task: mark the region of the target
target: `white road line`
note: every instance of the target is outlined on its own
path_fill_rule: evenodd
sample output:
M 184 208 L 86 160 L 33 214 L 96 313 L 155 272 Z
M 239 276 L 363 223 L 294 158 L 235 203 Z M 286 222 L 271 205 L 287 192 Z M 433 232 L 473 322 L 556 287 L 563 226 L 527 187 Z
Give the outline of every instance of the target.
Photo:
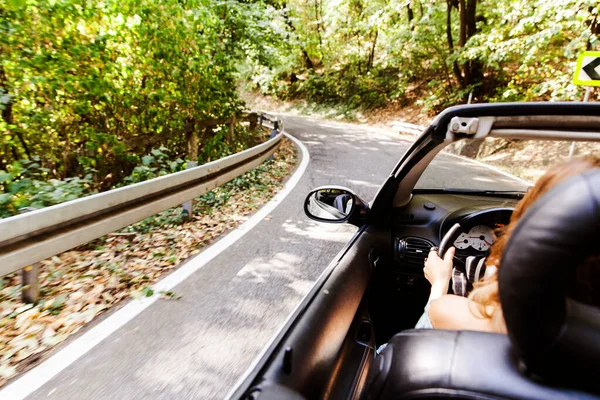
M 51 357 L 0 391 L 0 400 L 20 400 L 30 395 L 98 344 L 138 315 L 156 301 L 159 297 L 157 294 L 152 297 L 132 301 L 59 351 Z M 153 288 L 155 292 L 170 290 L 201 268 L 247 233 L 273 211 L 294 188 L 297 184 L 307 168 L 310 157 L 308 150 L 299 140 L 288 134 L 283 133 L 299 147 L 302 153 L 302 159 L 300 165 L 279 193 L 247 221 L 171 274 L 155 284 Z

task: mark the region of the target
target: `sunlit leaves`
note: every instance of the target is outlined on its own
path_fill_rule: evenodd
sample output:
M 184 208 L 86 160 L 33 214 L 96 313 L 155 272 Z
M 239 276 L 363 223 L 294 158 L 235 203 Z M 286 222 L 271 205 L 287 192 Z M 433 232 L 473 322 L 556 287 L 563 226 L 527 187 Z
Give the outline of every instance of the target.
M 11 104 L 12 127 L 0 118 L 0 170 L 18 159 L 39 155 L 53 177 L 65 177 L 85 174 L 86 165 L 96 168 L 94 179 L 99 182 L 108 174 L 124 177 L 135 167 L 128 159 L 131 154 L 142 156 L 151 148 L 165 145 L 183 158 L 186 152 L 186 123 L 228 117 L 240 111 L 242 106 L 236 95 L 235 73 L 241 59 L 245 59 L 249 50 L 271 34 L 257 23 L 266 21 L 265 6 L 260 1 L 246 4 L 235 1 L 195 0 L 191 1 L 111 0 L 100 2 L 80 0 L 63 0 L 50 2 L 17 2 L 21 7 L 9 7 L 0 16 L 0 51 L 4 76 L 0 73 L 0 110 Z
M 572 100 L 580 98 L 581 91 L 569 83 L 578 53 L 589 48 L 598 50 L 598 0 L 515 0 L 478 0 L 476 19 L 477 31 L 463 47 L 459 46 L 459 19 L 458 2 L 451 2 L 450 31 L 455 44 L 451 51 L 447 36 L 447 2 L 430 0 L 390 0 L 386 1 L 342 0 L 316 0 L 304 1 L 290 0 L 285 3 L 293 30 L 288 26 L 287 41 L 278 47 L 280 56 L 275 63 L 265 64 L 250 69 L 251 80 L 265 92 L 286 98 L 299 96 L 318 102 L 336 102 L 348 107 L 357 103 L 356 96 L 363 100 L 366 107 L 379 104 L 369 100 L 379 94 L 387 101 L 394 99 L 402 100 L 407 88 L 412 88 L 415 97 L 427 108 L 436 109 L 466 101 L 470 91 L 476 88 L 481 95 L 476 101 L 537 100 Z M 481 81 L 464 84 L 457 79 L 453 70 L 455 64 L 463 69 L 472 63 L 482 64 Z M 303 49 L 317 67 L 315 71 L 308 71 L 302 56 Z M 370 76 L 380 76 L 389 76 L 370 86 Z M 374 59 L 373 68 L 367 68 L 371 55 Z M 276 14 L 279 20 L 285 22 L 284 14 Z

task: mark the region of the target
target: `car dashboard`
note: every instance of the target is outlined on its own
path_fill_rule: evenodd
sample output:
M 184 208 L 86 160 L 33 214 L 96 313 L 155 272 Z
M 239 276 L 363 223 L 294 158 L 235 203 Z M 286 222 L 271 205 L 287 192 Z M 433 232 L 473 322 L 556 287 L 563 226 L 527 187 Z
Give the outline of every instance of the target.
M 430 285 L 423 274 L 424 262 L 432 246 L 438 246 L 446 232 L 456 223 L 467 220 L 469 229 L 466 234 L 458 237 L 454 244 L 457 249 L 454 261 L 455 266 L 464 265 L 466 258 L 470 256 L 486 257 L 494 237 L 494 231 L 508 223 L 518 199 L 466 194 L 414 194 L 408 206 L 393 209 L 391 224 L 391 253 L 385 258 L 389 261 L 375 271 L 370 307 L 371 316 L 377 328 L 379 344 L 383 343 L 394 334 L 404 329 L 412 328 L 423 312 L 430 290 Z
M 455 261 L 464 264 L 465 259 L 470 256 L 485 257 L 489 252 L 490 247 L 495 240 L 495 232 L 509 223 L 511 213 L 517 203 L 516 199 L 497 198 L 485 196 L 481 196 L 446 194 L 421 194 L 413 196 L 409 205 L 394 211 L 392 232 L 393 240 L 393 258 L 392 269 L 400 273 L 422 273 L 425 258 L 432 246 L 438 246 L 446 232 L 456 223 L 468 221 L 466 230 L 452 243 L 456 249 Z

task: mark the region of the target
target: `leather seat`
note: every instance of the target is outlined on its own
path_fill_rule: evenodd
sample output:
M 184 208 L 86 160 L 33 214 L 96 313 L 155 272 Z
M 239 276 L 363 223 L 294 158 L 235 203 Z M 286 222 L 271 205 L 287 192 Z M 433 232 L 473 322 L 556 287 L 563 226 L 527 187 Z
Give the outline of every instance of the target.
M 509 335 L 465 331 L 413 330 L 398 333 L 372 364 L 363 397 L 370 399 L 427 398 L 510 399 L 600 399 L 600 309 L 578 303 L 566 296 L 575 277 L 574 269 L 589 256 L 600 254 L 600 170 L 596 169 L 572 178 L 559 185 L 536 202 L 522 218 L 505 247 L 499 272 L 499 295 Z

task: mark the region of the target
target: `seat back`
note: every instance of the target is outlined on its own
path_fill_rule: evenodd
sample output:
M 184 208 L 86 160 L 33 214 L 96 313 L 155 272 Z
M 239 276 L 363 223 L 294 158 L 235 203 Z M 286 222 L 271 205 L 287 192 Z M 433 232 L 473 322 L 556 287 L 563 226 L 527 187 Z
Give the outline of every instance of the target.
M 598 399 L 594 395 L 566 387 L 552 386 L 531 379 L 522 371 L 519 359 L 506 335 L 466 331 L 422 330 L 410 330 L 401 332 L 393 337 L 386 348 L 378 355 L 371 367 L 363 398 L 370 400 L 387 400 L 408 398 L 431 399 L 453 398 L 472 399 L 525 399 L 540 400 L 563 399 Z
M 509 239 L 504 250 L 499 271 L 499 293 L 508 333 L 517 352 L 531 374 L 551 382 L 557 382 L 593 391 L 600 390 L 600 326 L 600 311 L 597 307 L 581 304 L 569 298 L 568 294 L 576 280 L 576 268 L 582 265 L 585 259 L 600 254 L 600 168 L 571 178 L 551 190 L 541 198 L 524 214 Z

